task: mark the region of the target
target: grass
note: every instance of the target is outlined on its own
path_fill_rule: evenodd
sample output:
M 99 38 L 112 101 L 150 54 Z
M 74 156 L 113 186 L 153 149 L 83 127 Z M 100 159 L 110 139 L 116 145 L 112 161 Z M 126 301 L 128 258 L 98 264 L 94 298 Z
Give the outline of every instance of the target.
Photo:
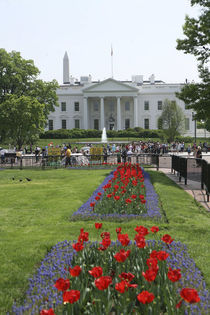
M 0 172 L 0 248 L 1 252 L 0 261 L 0 314 L 5 314 L 9 311 L 14 300 L 21 301 L 27 288 L 27 280 L 53 245 L 60 241 L 76 239 L 80 228 L 84 227 L 90 234 L 92 240 L 97 239 L 97 232 L 93 227 L 95 223 L 91 221 L 83 222 L 70 222 L 68 217 L 88 199 L 94 190 L 108 174 L 108 170 L 77 170 L 59 169 L 57 170 L 5 170 Z M 156 190 L 160 197 L 161 204 L 166 214 L 169 223 L 158 223 L 161 235 L 168 233 L 176 240 L 187 244 L 190 254 L 203 273 L 208 286 L 210 289 L 210 272 L 208 265 L 210 254 L 209 242 L 210 236 L 210 216 L 202 207 L 197 205 L 191 197 L 162 173 L 149 171 Z M 120 226 L 127 232 L 132 240 L 134 236 L 134 226 L 142 224 L 149 227 L 157 223 L 153 221 L 142 221 L 138 220 L 125 223 L 103 222 L 103 230 L 110 230 L 112 238 L 116 239 L 115 228 Z M 28 182 L 25 177 L 29 177 L 33 180 Z M 15 179 L 11 180 L 14 175 Z

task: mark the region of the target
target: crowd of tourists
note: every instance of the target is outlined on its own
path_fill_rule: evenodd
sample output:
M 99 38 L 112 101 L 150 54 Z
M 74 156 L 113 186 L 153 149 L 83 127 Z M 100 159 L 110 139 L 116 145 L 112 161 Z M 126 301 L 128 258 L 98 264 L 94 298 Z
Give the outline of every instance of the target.
M 149 153 L 156 154 L 178 153 L 188 152 L 188 156 L 193 156 L 197 158 L 202 157 L 202 152 L 208 152 L 209 148 L 207 142 L 197 144 L 195 143 L 192 145 L 187 145 L 183 142 L 179 142 L 165 143 L 156 142 L 149 140 L 147 141 L 142 141 L 134 142 L 127 144 L 110 143 L 102 144 L 103 148 L 103 155 L 105 159 L 110 155 L 116 155 L 118 158 L 118 160 L 127 158 L 135 154 Z M 84 147 L 80 148 L 69 143 L 64 143 L 60 146 L 54 146 L 60 149 L 61 156 L 67 156 L 67 160 L 69 160 L 68 156 L 73 154 L 74 155 L 79 154 L 86 155 L 90 155 L 91 149 L 96 144 L 88 144 Z M 46 146 L 42 148 L 38 146 L 34 147 L 32 145 L 26 146 L 22 149 L 22 155 L 26 155 L 30 154 L 35 155 L 37 162 L 40 157 L 44 158 L 48 156 L 48 151 L 50 147 L 54 147 L 52 142 Z M 9 151 L 0 148 L 1 163 L 4 163 L 5 159 L 5 154 Z M 17 152 L 16 147 L 11 147 L 10 145 L 9 152 Z M 71 152 L 69 154 L 68 148 Z

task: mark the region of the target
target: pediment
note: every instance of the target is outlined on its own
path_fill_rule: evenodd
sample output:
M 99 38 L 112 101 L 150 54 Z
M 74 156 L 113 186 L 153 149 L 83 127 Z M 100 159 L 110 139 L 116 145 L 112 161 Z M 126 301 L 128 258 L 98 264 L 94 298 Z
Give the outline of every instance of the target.
M 88 87 L 83 89 L 83 92 L 122 92 L 137 92 L 138 90 L 138 89 L 129 85 L 113 79 L 111 78 L 105 80 Z

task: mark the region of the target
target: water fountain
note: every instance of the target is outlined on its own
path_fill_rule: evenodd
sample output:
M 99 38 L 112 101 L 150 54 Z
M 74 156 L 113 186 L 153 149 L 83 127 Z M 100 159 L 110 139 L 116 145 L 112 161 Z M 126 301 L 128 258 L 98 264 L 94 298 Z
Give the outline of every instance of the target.
M 106 129 L 104 126 L 102 133 L 101 142 L 103 143 L 107 143 L 108 142 L 107 138 Z

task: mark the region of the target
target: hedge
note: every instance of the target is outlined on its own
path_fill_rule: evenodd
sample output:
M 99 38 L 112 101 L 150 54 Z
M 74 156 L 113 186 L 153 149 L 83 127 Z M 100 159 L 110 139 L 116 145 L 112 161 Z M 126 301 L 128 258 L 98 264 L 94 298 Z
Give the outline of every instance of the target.
M 89 130 L 79 129 L 59 129 L 57 130 L 50 130 L 46 131 L 42 134 L 40 136 L 41 139 L 68 139 L 89 138 L 100 138 L 102 134 L 102 130 L 95 130 L 87 129 Z M 130 129 L 115 131 L 117 130 L 108 130 L 107 133 L 107 137 L 110 138 L 133 138 L 131 137 L 138 138 L 163 138 L 163 132 L 159 130 L 147 130 L 137 127 L 133 129 L 129 128 Z

